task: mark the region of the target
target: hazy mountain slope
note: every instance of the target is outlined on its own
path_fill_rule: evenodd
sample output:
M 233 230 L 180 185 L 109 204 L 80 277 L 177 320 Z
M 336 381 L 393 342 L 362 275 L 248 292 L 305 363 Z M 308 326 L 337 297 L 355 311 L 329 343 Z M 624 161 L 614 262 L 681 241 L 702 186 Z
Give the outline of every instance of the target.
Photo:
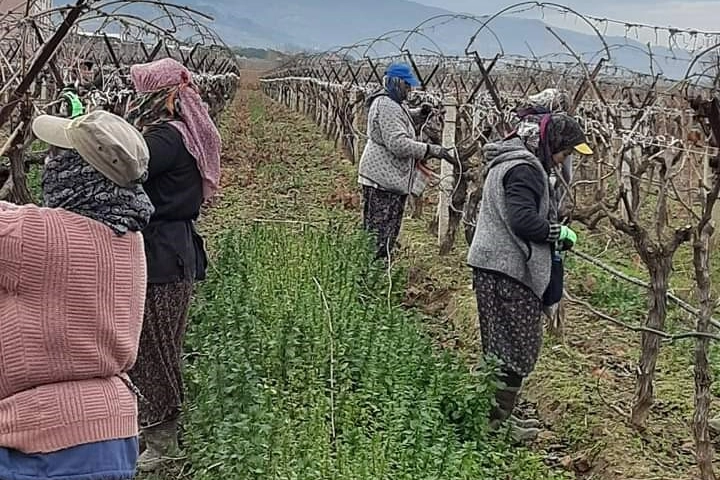
M 411 29 L 426 19 L 451 12 L 405 0 L 337 0 L 330 2 L 323 0 L 175 0 L 211 15 L 215 20 L 213 26 L 228 44 L 235 45 L 289 49 L 324 50 L 341 45 L 347 45 L 397 29 Z M 567 51 L 547 30 L 542 21 L 515 17 L 502 17 L 493 21 L 487 29 L 477 37 L 474 47 L 484 55 L 493 55 L 501 50 L 508 54 L 531 55 L 528 45 L 537 56 Z M 408 46 L 412 52 L 439 51 L 448 54 L 458 54 L 464 51 L 470 38 L 479 26 L 479 22 L 472 20 L 455 20 L 451 23 L 438 26 L 428 33 L 433 42 L 417 34 L 409 40 Z M 649 61 L 642 44 L 617 37 L 610 37 L 605 40 L 611 45 L 628 43 L 636 48 L 614 52 L 614 62 L 635 70 L 649 71 Z M 556 32 L 578 53 L 592 57 L 603 47 L 599 37 L 570 30 L 554 28 Z M 404 38 L 394 38 L 395 45 L 379 41 L 374 47 L 374 54 L 396 53 Z M 681 75 L 685 70 L 681 62 L 673 65 L 659 58 L 661 69 L 673 76 Z M 655 54 L 670 54 L 667 50 L 657 49 Z

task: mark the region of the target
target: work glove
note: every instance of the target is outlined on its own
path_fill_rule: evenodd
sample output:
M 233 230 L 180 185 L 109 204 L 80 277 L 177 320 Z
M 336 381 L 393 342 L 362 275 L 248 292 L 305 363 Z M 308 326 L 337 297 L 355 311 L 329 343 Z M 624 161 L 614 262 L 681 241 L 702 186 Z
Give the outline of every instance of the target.
M 454 154 L 454 149 L 445 148 L 439 145 L 429 144 L 428 152 L 428 156 L 440 159 L 445 160 L 453 164 L 457 164 L 457 160 Z
M 558 239 L 558 250 L 563 251 L 571 250 L 575 245 L 577 241 L 577 234 L 570 228 L 563 224 L 560 228 L 560 233 Z

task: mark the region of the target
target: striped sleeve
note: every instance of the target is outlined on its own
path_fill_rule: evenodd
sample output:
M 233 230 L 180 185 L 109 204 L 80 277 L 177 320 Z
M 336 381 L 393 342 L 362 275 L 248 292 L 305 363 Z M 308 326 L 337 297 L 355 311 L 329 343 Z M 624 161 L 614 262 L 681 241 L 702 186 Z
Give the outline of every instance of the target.
M 549 232 L 547 240 L 549 243 L 553 243 L 559 240 L 560 235 L 561 231 L 561 225 L 559 224 L 551 224 L 549 230 Z

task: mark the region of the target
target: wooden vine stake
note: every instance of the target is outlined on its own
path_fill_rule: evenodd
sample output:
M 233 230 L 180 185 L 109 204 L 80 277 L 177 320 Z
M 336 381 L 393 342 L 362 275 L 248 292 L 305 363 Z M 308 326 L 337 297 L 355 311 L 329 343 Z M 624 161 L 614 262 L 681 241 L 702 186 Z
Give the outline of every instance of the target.
M 452 196 L 455 184 L 454 167 L 449 161 L 441 160 L 441 177 L 438 207 L 438 245 L 440 246 L 441 254 L 447 254 L 452 246 L 451 242 L 454 236 L 450 230 L 450 211 L 452 203 Z M 442 143 L 445 148 L 455 148 L 456 123 L 457 119 L 457 102 L 455 98 L 451 97 L 447 97 L 444 103 L 445 110 L 443 131 L 442 136 Z
M 359 132 L 361 128 L 361 116 L 363 101 L 362 103 L 363 98 L 357 90 L 353 91 L 351 99 L 352 103 L 352 149 L 353 164 L 358 166 L 362 152 L 360 143 L 361 139 Z

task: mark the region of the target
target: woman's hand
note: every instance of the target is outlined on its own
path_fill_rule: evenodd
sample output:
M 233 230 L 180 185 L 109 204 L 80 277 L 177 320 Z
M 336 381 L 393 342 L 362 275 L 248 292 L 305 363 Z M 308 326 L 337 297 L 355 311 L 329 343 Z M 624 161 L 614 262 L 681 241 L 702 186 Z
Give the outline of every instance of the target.
M 569 227 L 563 224 L 560 228 L 560 233 L 558 238 L 558 242 L 560 246 L 559 250 L 563 251 L 570 250 L 574 247 L 577 241 L 577 234 Z
M 446 148 L 439 145 L 429 144 L 428 153 L 428 157 L 432 157 L 440 159 L 445 160 L 451 163 L 456 164 L 457 160 L 454 154 L 454 148 Z

